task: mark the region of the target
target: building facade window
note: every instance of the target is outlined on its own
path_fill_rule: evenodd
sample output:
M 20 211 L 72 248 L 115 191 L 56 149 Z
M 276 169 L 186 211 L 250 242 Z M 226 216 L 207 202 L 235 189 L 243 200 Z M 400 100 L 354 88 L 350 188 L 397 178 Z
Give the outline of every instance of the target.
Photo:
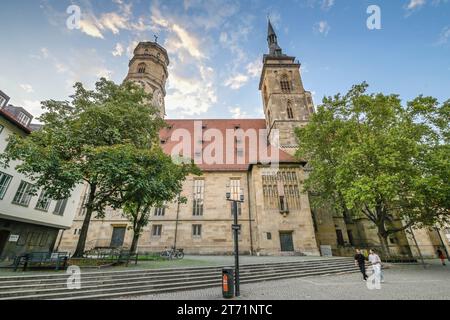
M 202 233 L 202 225 L 193 225 L 192 228 L 192 233 L 193 237 L 201 237 Z
M 43 211 L 48 211 L 51 202 L 51 198 L 46 194 L 45 190 L 42 190 L 37 202 L 35 209 Z
M 29 125 L 30 120 L 31 120 L 29 116 L 28 116 L 22 112 L 20 112 L 18 118 L 18 120 L 22 125 L 27 126 Z
M 294 115 L 291 102 L 289 101 L 288 100 L 287 109 L 287 113 L 288 119 L 294 119 Z
M 21 182 L 12 203 L 23 206 L 28 206 L 30 201 L 32 197 L 31 193 L 33 188 L 33 184 L 22 181 Z
M 193 206 L 193 215 L 196 216 L 203 216 L 204 205 L 204 201 L 205 181 L 202 179 L 196 179 L 198 180 L 194 180 L 194 185 Z
M 300 209 L 301 207 L 300 190 L 299 181 L 295 170 L 287 168 L 281 168 L 277 171 L 265 171 L 262 176 L 264 201 L 266 208 L 273 209 L 279 209 L 281 213 L 287 212 L 292 209 Z
M 12 176 L 2 172 L 0 172 L 0 199 L 1 201 L 4 197 L 11 181 L 12 180 Z
M 231 200 L 240 200 L 241 188 L 241 183 L 240 185 L 241 179 L 237 178 L 232 178 L 231 177 L 230 182 Z M 237 206 L 238 215 L 242 215 L 242 203 L 238 201 Z M 234 213 L 233 211 L 233 207 L 231 202 L 231 213 L 232 217 Z
M 340 246 L 344 246 L 345 244 L 344 238 L 343 235 L 342 230 L 338 229 L 336 229 L 337 243 Z
M 153 225 L 152 228 L 152 237 L 161 237 L 162 233 L 162 225 Z
M 291 83 L 287 75 L 283 75 L 281 78 L 280 82 L 280 86 L 283 93 L 291 93 L 292 88 Z
M 154 215 L 154 216 L 158 216 L 160 217 L 165 216 L 165 209 L 166 209 L 164 205 L 163 207 L 155 208 Z
M 57 201 L 55 208 L 53 213 L 56 215 L 63 216 L 68 200 L 67 197 L 66 199 L 62 199 Z
M 146 64 L 144 63 L 142 63 L 138 65 L 138 73 L 142 73 L 141 74 L 146 72 Z

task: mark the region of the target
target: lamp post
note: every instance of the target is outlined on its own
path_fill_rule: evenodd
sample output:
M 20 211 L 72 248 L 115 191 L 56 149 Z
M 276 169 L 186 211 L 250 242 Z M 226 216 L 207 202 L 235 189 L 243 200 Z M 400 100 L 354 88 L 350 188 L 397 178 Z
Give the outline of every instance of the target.
M 232 198 L 232 194 L 231 190 L 229 186 L 227 186 L 227 190 L 226 195 L 227 201 L 230 201 L 232 205 L 232 209 L 234 221 L 232 227 L 234 234 L 234 244 L 235 266 L 235 296 L 238 297 L 240 296 L 240 287 L 239 266 L 239 231 L 241 228 L 238 222 L 238 203 L 244 203 L 244 195 L 242 189 L 240 191 L 239 199 Z

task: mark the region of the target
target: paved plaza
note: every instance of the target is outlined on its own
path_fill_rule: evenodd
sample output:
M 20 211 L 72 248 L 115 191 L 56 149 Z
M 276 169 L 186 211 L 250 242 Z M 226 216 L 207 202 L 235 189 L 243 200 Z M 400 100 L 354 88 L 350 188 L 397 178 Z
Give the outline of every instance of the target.
M 443 267 L 436 261 L 428 261 L 425 269 L 420 265 L 394 265 L 390 269 L 384 270 L 385 280 L 380 290 L 369 290 L 359 273 L 333 275 L 291 279 L 241 285 L 241 299 L 250 300 L 316 300 L 320 299 L 329 300 L 406 300 L 410 299 L 427 300 L 450 300 L 450 266 Z M 125 297 L 121 299 L 157 300 L 213 300 L 222 299 L 221 287 L 207 289 L 136 297 Z

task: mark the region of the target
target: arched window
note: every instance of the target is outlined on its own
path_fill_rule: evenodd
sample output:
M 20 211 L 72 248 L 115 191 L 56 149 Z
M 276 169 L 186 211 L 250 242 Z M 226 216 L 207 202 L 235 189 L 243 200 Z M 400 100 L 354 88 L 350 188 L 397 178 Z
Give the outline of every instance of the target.
M 294 116 L 291 102 L 289 101 L 288 100 L 287 107 L 287 111 L 288 119 L 294 119 Z
M 146 64 L 144 63 L 142 63 L 138 65 L 138 73 L 145 73 L 146 69 Z
M 280 83 L 281 89 L 283 93 L 290 93 L 291 91 L 291 83 L 287 75 L 285 73 L 281 78 Z

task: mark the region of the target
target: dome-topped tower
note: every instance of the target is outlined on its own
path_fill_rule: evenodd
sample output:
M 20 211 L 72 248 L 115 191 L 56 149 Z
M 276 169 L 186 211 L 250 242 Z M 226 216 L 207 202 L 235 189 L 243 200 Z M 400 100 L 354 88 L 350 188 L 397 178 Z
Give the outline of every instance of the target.
M 168 72 L 167 68 L 169 64 L 169 58 L 166 50 L 156 42 L 140 42 L 134 50 L 134 55 L 129 64 L 129 71 L 127 76 L 124 81 L 133 81 L 142 85 L 146 92 L 153 95 L 153 103 L 155 107 L 159 108 L 161 117 L 165 118 L 165 104 L 164 99 L 166 95 L 165 87 L 168 76 Z

